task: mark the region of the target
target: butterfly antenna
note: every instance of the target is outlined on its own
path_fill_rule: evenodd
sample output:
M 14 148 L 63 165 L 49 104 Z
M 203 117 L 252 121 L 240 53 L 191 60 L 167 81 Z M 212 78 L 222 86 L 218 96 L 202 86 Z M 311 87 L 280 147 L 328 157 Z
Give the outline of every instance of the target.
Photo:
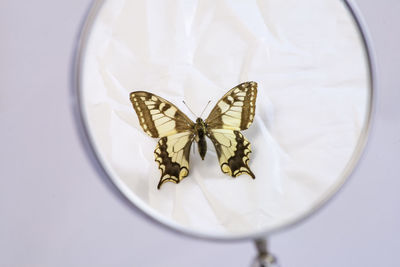
M 182 101 L 191 113 L 197 118 L 198 117 L 189 107 L 185 102 L 184 100 Z
M 203 110 L 200 116 L 201 117 L 208 106 L 211 102 L 211 100 L 209 100 L 207 104 Z

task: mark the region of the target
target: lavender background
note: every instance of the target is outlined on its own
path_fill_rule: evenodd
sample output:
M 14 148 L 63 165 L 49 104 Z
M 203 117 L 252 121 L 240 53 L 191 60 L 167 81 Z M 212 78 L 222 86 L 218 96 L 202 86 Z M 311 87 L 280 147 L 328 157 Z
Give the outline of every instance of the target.
M 47 0 L 29 1 L 14 1 L 0 0 L 0 213 L 0 266 L 248 266 L 255 252 L 251 242 L 231 243 L 218 243 L 193 239 L 177 235 L 149 222 L 122 203 L 98 175 L 88 159 L 78 135 L 72 109 L 71 84 L 71 66 L 78 32 L 89 5 L 90 0 L 52 1 Z M 378 79 L 373 126 L 365 154 L 351 179 L 336 197 L 318 213 L 298 226 L 271 236 L 271 249 L 278 256 L 283 267 L 320 266 L 399 266 L 400 234 L 400 163 L 400 53 L 398 49 L 400 45 L 400 2 L 396 0 L 356 0 L 357 4 L 368 27 L 375 50 Z

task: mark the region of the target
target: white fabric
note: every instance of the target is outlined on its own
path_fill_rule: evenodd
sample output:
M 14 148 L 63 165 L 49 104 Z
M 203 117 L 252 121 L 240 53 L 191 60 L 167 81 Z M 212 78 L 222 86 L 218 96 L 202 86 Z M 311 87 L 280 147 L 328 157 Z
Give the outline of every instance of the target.
M 214 0 L 207 1 L 185 0 L 168 1 L 144 0 L 137 1 L 109 0 L 104 5 L 92 28 L 84 61 L 82 94 L 90 131 L 100 155 L 117 180 L 123 184 L 144 203 L 167 219 L 193 230 L 219 234 L 243 234 L 275 227 L 301 216 L 317 205 L 326 194 L 341 181 L 342 173 L 353 154 L 365 121 L 368 98 L 368 74 L 362 43 L 352 17 L 340 0 L 317 0 L 287 1 L 277 0 L 242 1 Z M 253 152 L 249 164 L 256 177 L 255 181 L 245 174 L 234 179 L 222 173 L 212 144 L 208 139 L 208 151 L 203 162 L 196 148 L 196 154 L 191 153 L 189 176 L 179 184 L 167 183 L 157 190 L 160 174 L 153 154 L 157 141 L 143 133 L 129 99 L 129 92 L 142 89 L 161 96 L 173 103 L 191 118 L 196 119 L 183 104 L 183 99 L 196 114 L 200 113 L 208 101 L 213 100 L 202 118 L 206 118 L 213 106 L 227 90 L 244 81 L 256 81 L 259 85 L 255 120 L 252 126 L 243 133 L 251 143 Z

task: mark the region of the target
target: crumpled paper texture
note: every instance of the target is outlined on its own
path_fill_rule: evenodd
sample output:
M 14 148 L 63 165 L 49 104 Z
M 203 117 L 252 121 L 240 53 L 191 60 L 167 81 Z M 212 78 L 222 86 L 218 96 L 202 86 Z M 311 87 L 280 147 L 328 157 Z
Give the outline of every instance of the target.
M 326 194 L 342 180 L 342 173 L 353 154 L 365 123 L 369 96 L 368 70 L 362 42 L 352 17 L 341 1 L 333 0 L 284 1 L 280 0 L 237 1 L 219 0 L 206 1 L 186 0 L 139 0 L 135 1 L 107 0 L 103 6 L 92 28 L 84 58 L 82 96 L 90 133 L 100 156 L 113 177 L 131 192 L 137 203 L 159 213 L 164 219 L 198 232 L 227 235 L 244 234 L 276 227 L 304 214 L 317 205 Z M 191 118 L 196 119 L 183 104 L 183 99 L 195 113 L 199 114 L 208 101 L 212 101 L 202 118 L 206 118 L 215 103 L 231 88 L 243 81 L 256 81 L 259 85 L 255 120 L 252 126 L 243 133 L 251 143 L 253 152 L 249 164 L 256 177 L 255 181 L 243 174 L 235 179 L 221 172 L 213 145 L 209 140 L 206 158 L 203 162 L 197 152 L 191 155 L 189 176 L 179 184 L 167 183 L 157 190 L 160 173 L 153 154 L 157 141 L 143 133 L 129 99 L 129 93 L 136 90 L 148 91 L 161 96 L 173 103 Z

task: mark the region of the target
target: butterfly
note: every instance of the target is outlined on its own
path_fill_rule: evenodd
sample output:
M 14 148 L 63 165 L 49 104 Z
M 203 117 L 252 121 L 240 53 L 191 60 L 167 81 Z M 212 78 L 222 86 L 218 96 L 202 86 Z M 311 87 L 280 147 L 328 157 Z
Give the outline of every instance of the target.
M 249 156 L 251 152 L 250 142 L 246 139 L 240 131 L 248 129 L 254 120 L 257 94 L 257 82 L 244 82 L 229 90 L 217 103 L 205 120 L 199 117 L 195 123 L 174 105 L 161 97 L 145 91 L 130 92 L 130 99 L 138 117 L 141 126 L 145 133 L 154 138 L 160 138 L 154 152 L 155 160 L 158 164 L 161 171 L 161 177 L 157 187 L 159 190 L 165 182 L 169 181 L 177 184 L 189 175 L 189 160 L 190 150 L 193 140 L 197 142 L 200 156 L 204 160 L 207 150 L 206 136 L 213 142 L 222 172 L 234 177 L 244 174 L 249 174 L 254 180 L 255 176 L 248 166 Z

